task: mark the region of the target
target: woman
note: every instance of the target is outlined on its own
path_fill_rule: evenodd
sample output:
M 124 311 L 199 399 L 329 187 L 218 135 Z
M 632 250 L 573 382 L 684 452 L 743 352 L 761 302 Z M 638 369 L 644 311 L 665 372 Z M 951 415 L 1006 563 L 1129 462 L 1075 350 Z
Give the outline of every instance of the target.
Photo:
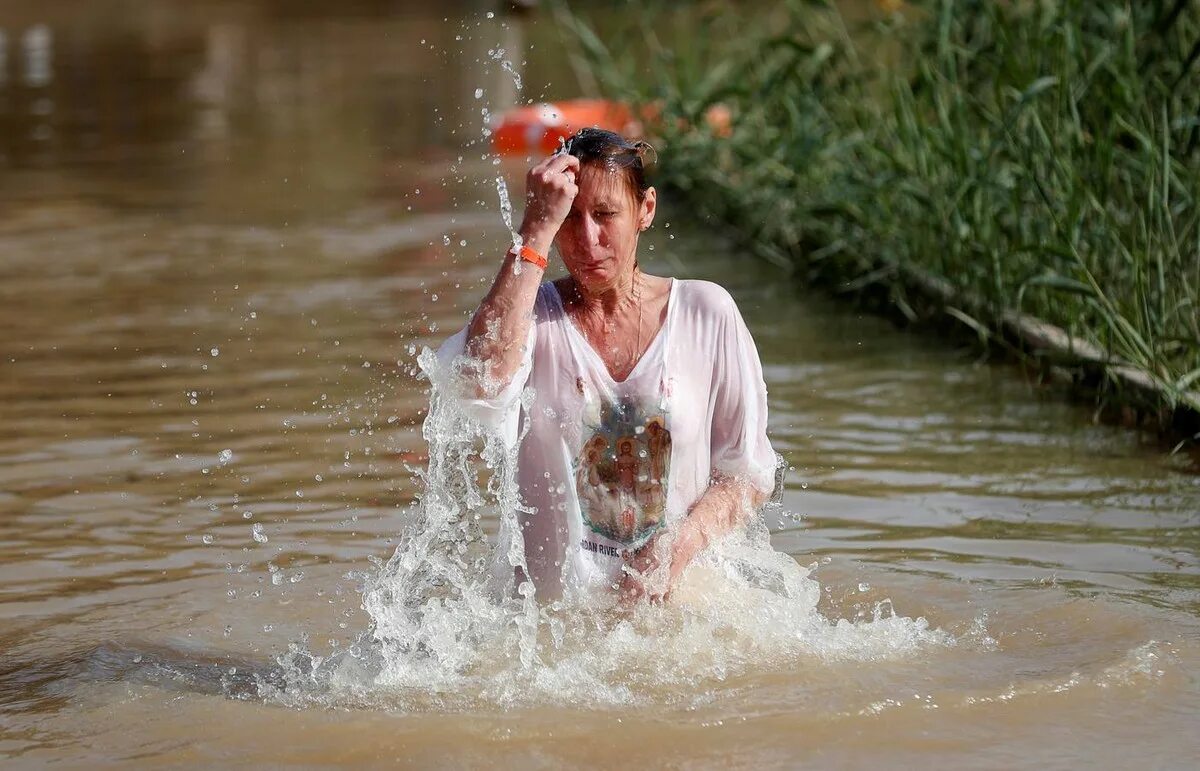
M 469 374 L 474 394 L 463 402 L 474 418 L 504 429 L 511 444 L 525 427 L 517 457 L 527 569 L 540 597 L 555 597 L 565 588 L 611 586 L 627 597 L 665 598 L 691 560 L 715 540 L 744 521 L 770 494 L 777 459 L 766 435 L 766 391 L 755 345 L 730 295 L 714 283 L 647 275 L 637 260 L 638 235 L 650 227 L 656 212 L 656 191 L 645 182 L 643 156 L 648 146 L 596 128 L 574 134 L 562 151 L 537 164 L 527 175 L 527 206 L 520 230 L 521 246 L 508 252 L 492 286 L 468 326 L 443 345 L 438 356 Z M 551 244 L 558 248 L 568 275 L 542 283 Z M 634 493 L 650 484 L 652 474 L 665 493 L 665 505 Z M 536 393 L 528 408 L 518 398 L 527 385 Z

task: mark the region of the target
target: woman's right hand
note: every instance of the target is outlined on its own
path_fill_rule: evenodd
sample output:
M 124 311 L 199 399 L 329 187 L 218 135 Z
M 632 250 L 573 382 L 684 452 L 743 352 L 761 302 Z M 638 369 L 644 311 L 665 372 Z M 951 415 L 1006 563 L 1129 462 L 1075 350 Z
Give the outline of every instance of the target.
M 521 231 L 526 243 L 536 250 L 545 253 L 570 211 L 573 202 L 578 192 L 577 178 L 580 168 L 579 159 L 564 152 L 546 158 L 529 170 L 526 181 L 526 207 Z

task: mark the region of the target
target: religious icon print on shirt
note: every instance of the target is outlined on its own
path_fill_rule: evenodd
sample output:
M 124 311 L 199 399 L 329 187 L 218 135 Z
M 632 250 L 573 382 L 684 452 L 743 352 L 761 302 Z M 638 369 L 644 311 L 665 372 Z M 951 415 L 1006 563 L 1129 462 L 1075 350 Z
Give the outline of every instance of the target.
M 672 443 L 664 401 L 660 399 L 648 406 L 630 397 L 623 397 L 613 400 L 600 398 L 584 409 L 582 436 L 586 437 L 574 462 L 574 478 L 584 524 L 594 533 L 631 548 L 638 548 L 653 535 L 665 520 Z

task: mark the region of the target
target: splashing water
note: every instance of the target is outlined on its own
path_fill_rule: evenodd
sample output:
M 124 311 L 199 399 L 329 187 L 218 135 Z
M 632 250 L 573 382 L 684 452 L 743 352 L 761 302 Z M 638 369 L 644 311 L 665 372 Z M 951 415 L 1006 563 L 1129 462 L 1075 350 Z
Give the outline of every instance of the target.
M 519 92 L 523 90 L 522 78 L 511 61 L 504 58 L 507 52 L 503 47 L 493 48 L 488 50 L 489 57 L 494 61 L 500 61 L 502 69 L 509 73 L 513 80 L 515 88 Z
M 502 68 L 512 76 L 516 90 L 519 92 L 523 89 L 522 83 L 522 79 L 512 63 L 508 59 L 501 62 Z
M 423 491 L 414 507 L 415 523 L 389 561 L 366 583 L 362 598 L 371 626 L 348 650 L 324 659 L 297 642 L 280 661 L 284 673 L 275 684 L 262 683 L 263 693 L 289 704 L 353 704 L 394 709 L 469 709 L 481 704 L 505 706 L 548 704 L 611 706 L 675 702 L 694 703 L 732 676 L 812 663 L 893 659 L 929 646 L 952 645 L 955 638 L 918 620 L 897 616 L 884 601 L 869 621 L 828 620 L 817 611 L 820 587 L 790 556 L 772 550 L 762 521 L 722 541 L 690 567 L 669 603 L 622 608 L 609 594 L 572 595 L 551 604 L 539 605 L 530 582 L 516 583 L 517 568 L 525 569 L 524 548 L 517 519 L 516 450 L 465 417 L 455 397 L 459 374 L 473 363 L 460 360 L 447 366 L 426 348 L 417 359 L 431 386 L 430 408 L 422 430 L 429 447 L 429 464 L 419 475 Z M 498 531 L 489 539 L 484 524 L 499 521 Z M 526 410 L 534 401 L 529 388 L 521 397 Z
M 519 251 L 524 241 L 519 233 L 513 226 L 512 207 L 506 183 L 503 176 L 496 176 L 496 186 L 499 198 L 501 214 L 504 223 L 512 238 L 513 249 Z

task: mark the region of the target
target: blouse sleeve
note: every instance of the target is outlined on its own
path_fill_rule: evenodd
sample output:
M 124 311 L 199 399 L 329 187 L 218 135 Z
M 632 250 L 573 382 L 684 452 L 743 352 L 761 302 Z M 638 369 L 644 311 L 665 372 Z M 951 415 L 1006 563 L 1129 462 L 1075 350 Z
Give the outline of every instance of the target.
M 728 297 L 728 308 L 717 328 L 717 348 L 714 359 L 713 388 L 714 400 L 710 435 L 712 467 L 715 472 L 745 478 L 762 493 L 771 494 L 774 485 L 777 459 L 767 434 L 767 393 L 760 360 L 755 344 L 733 299 Z
M 465 348 L 468 330 L 466 326 L 442 343 L 436 352 L 438 367 L 442 376 L 434 386 L 442 388 L 455 399 L 465 415 L 483 426 L 488 431 L 499 432 L 509 448 L 515 444 L 518 434 L 518 422 L 520 411 L 520 397 L 531 374 L 536 330 L 535 325 L 531 325 L 518 369 L 509 382 L 502 386 L 494 396 L 487 398 L 478 398 L 474 393 L 475 386 L 463 377 L 462 368 L 467 359 Z

